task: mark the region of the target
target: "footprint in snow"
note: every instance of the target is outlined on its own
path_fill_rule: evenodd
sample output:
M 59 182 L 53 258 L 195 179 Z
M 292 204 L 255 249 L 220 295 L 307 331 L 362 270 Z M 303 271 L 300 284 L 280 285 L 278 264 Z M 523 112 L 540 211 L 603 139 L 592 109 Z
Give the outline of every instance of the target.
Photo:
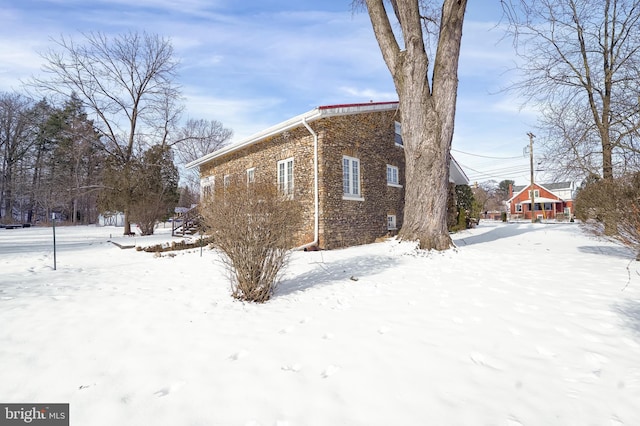
M 168 386 L 162 388 L 155 392 L 154 391 L 154 395 L 160 398 L 165 396 L 172 392 L 174 392 L 178 390 L 184 386 L 185 382 L 181 381 Z
M 325 340 L 330 340 L 334 338 L 334 335 L 331 333 L 326 333 L 321 337 Z
M 585 354 L 585 362 L 592 371 L 595 376 L 599 377 L 605 364 L 609 363 L 609 359 L 605 356 L 593 352 L 589 352 Z
M 554 358 L 556 355 L 557 354 L 543 347 L 537 346 L 536 345 L 536 350 L 539 355 L 545 358 Z
M 513 416 L 511 416 L 507 419 L 507 423 L 505 423 L 509 426 L 523 426 L 523 423 Z
M 509 327 L 508 330 L 512 335 L 517 336 L 521 335 L 521 332 L 517 329 L 513 327 Z
M 299 372 L 301 369 L 301 365 L 297 363 L 290 365 L 284 365 L 280 368 L 284 371 L 297 372 Z
M 280 334 L 288 334 L 294 331 L 294 327 L 293 326 L 289 326 L 284 328 L 279 331 Z
M 496 362 L 487 358 L 484 354 L 477 352 L 472 352 L 470 355 L 470 359 L 477 365 L 500 371 L 501 369 Z
M 249 352 L 246 350 L 243 349 L 229 356 L 229 359 L 236 361 L 241 359 L 247 356 Z
M 390 328 L 386 326 L 383 326 L 379 328 L 378 331 L 379 334 L 384 334 L 390 331 Z
M 340 369 L 340 367 L 334 365 L 330 365 L 321 373 L 321 377 L 323 378 L 327 378 L 333 375 L 339 371 Z

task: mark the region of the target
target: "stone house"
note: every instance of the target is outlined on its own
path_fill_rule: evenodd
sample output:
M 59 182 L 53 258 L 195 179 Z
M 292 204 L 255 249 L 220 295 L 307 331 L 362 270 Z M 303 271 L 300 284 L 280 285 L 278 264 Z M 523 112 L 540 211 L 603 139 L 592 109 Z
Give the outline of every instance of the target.
M 278 183 L 281 190 L 290 194 L 302 204 L 304 213 L 304 224 L 298 235 L 299 248 L 314 247 L 328 249 L 370 243 L 379 237 L 396 232 L 402 226 L 404 199 L 404 151 L 399 120 L 398 102 L 372 103 L 322 106 L 273 126 L 248 138 L 206 155 L 188 164 L 188 168 L 200 167 L 202 194 L 212 193 L 217 185 L 223 185 L 231 179 L 240 177 L 249 181 L 265 177 Z M 452 158 L 450 176 L 451 184 L 468 184 L 468 179 L 458 164 Z

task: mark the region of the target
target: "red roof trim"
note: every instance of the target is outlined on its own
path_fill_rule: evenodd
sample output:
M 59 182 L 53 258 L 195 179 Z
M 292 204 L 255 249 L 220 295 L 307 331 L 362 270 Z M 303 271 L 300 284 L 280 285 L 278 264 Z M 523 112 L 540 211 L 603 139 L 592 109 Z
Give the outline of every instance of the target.
M 319 106 L 318 109 L 321 110 L 340 108 L 351 107 L 376 106 L 374 105 L 388 105 L 397 104 L 400 102 L 396 101 L 389 101 L 387 102 L 371 102 L 365 103 L 345 104 L 329 105 L 323 106 Z

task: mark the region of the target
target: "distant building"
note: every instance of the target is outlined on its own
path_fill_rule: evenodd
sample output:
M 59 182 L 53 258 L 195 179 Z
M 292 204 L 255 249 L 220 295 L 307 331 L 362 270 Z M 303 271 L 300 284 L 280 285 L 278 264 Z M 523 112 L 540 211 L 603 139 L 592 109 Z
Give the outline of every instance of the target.
M 537 219 L 551 219 L 562 220 L 571 218 L 573 214 L 573 204 L 576 187 L 574 182 L 561 182 L 557 183 L 534 184 L 532 193 L 531 185 L 521 186 L 514 186 L 510 188 L 509 199 L 507 202 L 507 209 L 512 219 L 532 219 L 532 215 Z M 535 205 L 532 207 L 531 195 L 533 195 L 533 201 Z
M 98 226 L 109 226 L 124 227 L 124 213 L 120 212 L 106 212 L 98 216 Z

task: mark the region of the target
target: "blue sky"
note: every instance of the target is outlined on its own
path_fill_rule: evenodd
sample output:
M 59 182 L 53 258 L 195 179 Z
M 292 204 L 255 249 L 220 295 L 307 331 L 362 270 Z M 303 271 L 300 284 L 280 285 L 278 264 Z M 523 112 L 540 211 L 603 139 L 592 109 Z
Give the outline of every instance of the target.
M 154 33 L 170 38 L 181 66 L 178 82 L 182 85 L 186 106 L 185 118 L 218 120 L 235 132 L 234 140 L 241 139 L 272 125 L 322 105 L 359 102 L 396 100 L 397 96 L 365 12 L 351 13 L 351 0 L 297 1 L 270 0 L 134 0 L 3 0 L 0 8 L 0 91 L 20 90 L 21 81 L 39 73 L 43 62 L 39 54 L 54 45 L 50 40 L 62 35 L 81 40 L 81 32 L 96 31 L 113 34 L 135 31 Z M 459 75 L 459 90 L 453 153 L 472 181 L 514 179 L 518 183 L 526 183 L 529 177 L 528 156 L 523 156 L 523 148 L 528 145 L 527 132 L 532 131 L 536 119 L 535 112 L 520 108 L 520 101 L 511 94 L 500 92 L 510 78 L 506 71 L 513 66 L 514 53 L 509 40 L 500 41 L 504 33 L 496 26 L 502 14 L 499 0 L 488 0 L 481 2 L 470 1 L 464 26 Z

